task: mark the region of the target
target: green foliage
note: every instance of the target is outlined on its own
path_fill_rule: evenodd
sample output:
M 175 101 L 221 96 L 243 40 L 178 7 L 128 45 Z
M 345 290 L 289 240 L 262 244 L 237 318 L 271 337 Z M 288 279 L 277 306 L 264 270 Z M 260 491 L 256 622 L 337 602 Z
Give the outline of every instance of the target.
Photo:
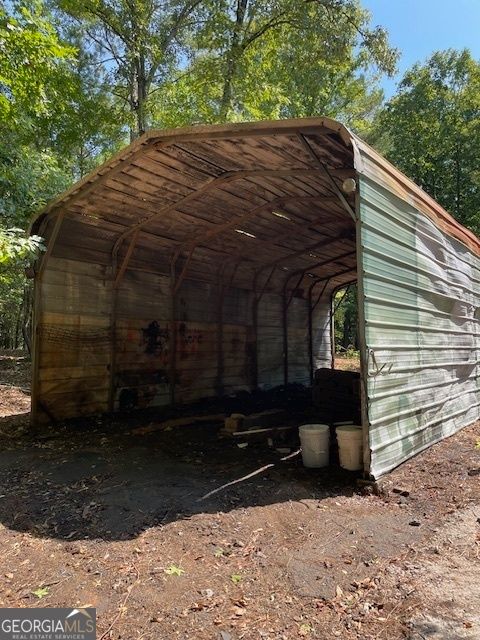
M 56 0 L 55 5 L 66 16 L 81 27 L 88 50 L 98 52 L 104 75 L 104 84 L 109 86 L 123 112 L 123 121 L 128 122 L 132 136 L 141 133 L 149 126 L 175 126 L 197 122 L 217 122 L 326 114 L 342 118 L 353 126 L 359 126 L 378 106 L 383 93 L 376 87 L 377 73 L 393 73 L 398 53 L 389 46 L 385 29 L 370 27 L 370 17 L 357 0 L 271 0 L 172 0 L 166 4 L 150 0 L 83 0 Z
M 120 116 L 111 93 L 102 83 L 104 76 L 95 51 L 87 50 L 77 28 L 64 20 L 55 18 L 40 0 L 22 0 L 0 6 L 0 315 L 0 347 L 21 347 L 29 320 L 31 301 L 31 288 L 24 275 L 24 270 L 42 247 L 39 238 L 26 238 L 24 232 L 33 214 L 99 162 L 125 140 L 125 122 Z
M 370 17 L 358 0 L 171 0 L 165 4 L 152 0 L 58 0 L 18 0 L 0 8 L 0 229 L 2 241 L 2 269 L 0 295 L 7 324 L 2 324 L 2 334 L 17 342 L 19 326 L 27 321 L 30 293 L 22 274 L 25 266 L 40 247 L 13 229 L 27 229 L 29 218 L 50 199 L 93 168 L 125 142 L 126 135 L 136 136 L 150 126 L 175 126 L 192 123 L 321 115 L 336 116 L 360 131 L 378 107 L 383 95 L 376 84 L 380 73 L 393 73 L 398 53 L 389 46 L 386 31 L 371 25 Z
M 399 86 L 398 92 L 386 105 L 376 119 L 370 139 L 389 159 L 426 190 L 460 221 L 478 234 L 480 230 L 480 173 L 478 161 L 478 151 L 480 140 L 480 63 L 473 59 L 469 51 L 447 51 L 434 53 L 425 64 L 418 64 L 406 73 Z
M 61 159 L 49 150 L 40 151 L 27 144 L 19 144 L 17 135 L 13 132 L 8 132 L 0 143 L 0 202 L 1 226 L 6 227 L 13 226 L 25 228 L 32 214 L 40 209 L 50 199 L 66 188 L 69 184 L 70 180 L 61 164 Z
M 132 136 L 144 132 L 150 123 L 149 94 L 161 87 L 178 63 L 181 56 L 187 54 L 184 40 L 189 29 L 188 25 L 197 18 L 193 16 L 201 0 L 171 0 L 167 3 L 150 0 L 84 0 L 80 3 L 75 0 L 57 0 L 56 4 L 60 10 L 80 24 L 90 48 L 96 48 L 103 58 L 106 81 L 111 88 L 112 94 L 118 98 L 123 109 L 125 119 L 129 124 Z
M 49 113 L 57 100 L 61 100 L 61 94 L 51 91 L 50 85 L 63 61 L 74 55 L 74 50 L 60 42 L 57 34 L 48 19 L 39 0 L 12 3 L 12 10 L 9 14 L 5 8 L 0 7 L 0 122 L 20 124 L 22 115 L 32 116 Z
M 12 228 L 8 229 L 0 229 L 0 278 L 2 269 L 15 267 L 19 265 L 24 265 L 35 258 L 40 252 L 45 249 L 41 237 L 34 235 L 26 237 L 22 229 Z
M 34 235 L 26 236 L 24 230 L 15 228 L 4 229 L 0 228 L 0 346 L 4 348 L 18 348 L 24 341 L 23 329 L 29 323 L 30 301 L 31 294 L 30 287 L 25 280 L 24 270 L 45 248 L 40 237 Z
M 352 126 L 360 128 L 364 119 L 373 113 L 381 102 L 382 93 L 376 86 L 377 76 L 371 71 L 374 67 L 378 73 L 393 73 L 398 53 L 389 46 L 385 31 L 379 28 L 370 29 L 369 15 L 357 2 L 349 0 L 332 0 L 301 2 L 294 0 L 276 0 L 266 3 L 261 0 L 217 0 L 207 4 L 207 14 L 199 29 L 192 33 L 189 43 L 192 51 L 187 68 L 180 68 L 160 92 L 152 96 L 152 111 L 155 122 L 169 126 L 194 122 L 213 122 L 327 115 L 342 119 Z
M 345 357 L 350 357 L 354 358 L 358 357 L 357 317 L 357 288 L 355 284 L 337 291 L 332 301 L 334 312 L 335 351 Z

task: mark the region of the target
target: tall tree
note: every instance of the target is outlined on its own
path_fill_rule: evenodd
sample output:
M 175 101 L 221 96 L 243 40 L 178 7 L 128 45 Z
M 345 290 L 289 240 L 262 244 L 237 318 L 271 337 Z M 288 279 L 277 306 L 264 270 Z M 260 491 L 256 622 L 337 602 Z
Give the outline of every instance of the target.
M 162 93 L 157 95 L 156 120 L 172 125 L 174 116 L 185 122 L 199 119 L 209 122 L 234 120 L 305 116 L 323 114 L 343 117 L 351 123 L 355 121 L 354 115 L 365 118 L 379 103 L 382 93 L 375 89 L 374 69 L 380 73 L 393 73 L 398 53 L 388 45 L 387 34 L 381 27 L 371 27 L 369 15 L 356 0 L 273 0 L 267 3 L 262 0 L 216 0 L 203 6 L 206 17 L 191 36 L 190 44 L 197 52 L 187 67 L 179 70 Z
M 478 150 L 480 146 L 480 63 L 474 59 L 468 50 L 458 51 L 449 50 L 433 54 L 425 64 L 416 64 L 405 75 L 399 85 L 398 92 L 378 115 L 371 134 L 371 140 L 387 157 L 420 185 L 463 223 L 476 232 L 480 233 L 480 175 L 478 159 Z
M 75 0 L 58 0 L 58 7 L 79 22 L 84 30 L 91 46 L 95 46 L 103 55 L 103 62 L 107 71 L 107 80 L 113 92 L 124 104 L 131 116 L 130 124 L 132 137 L 142 133 L 149 127 L 149 110 L 148 99 L 151 92 L 162 86 L 172 67 L 178 63 L 182 42 L 195 10 L 200 4 L 202 0 L 84 0 L 80 3 Z
M 56 157 L 61 157 L 63 165 L 70 175 L 72 180 L 77 180 L 95 167 L 105 156 L 110 155 L 126 142 L 128 129 L 128 122 L 117 99 L 112 95 L 97 51 L 87 46 L 76 25 L 60 23 L 59 27 L 62 38 L 75 48 L 75 58 L 65 65 L 63 77 L 57 74 L 56 79 L 62 90 L 62 100 L 59 108 L 44 116 L 40 114 L 36 119 L 35 124 L 37 145 L 41 150 L 50 149 Z

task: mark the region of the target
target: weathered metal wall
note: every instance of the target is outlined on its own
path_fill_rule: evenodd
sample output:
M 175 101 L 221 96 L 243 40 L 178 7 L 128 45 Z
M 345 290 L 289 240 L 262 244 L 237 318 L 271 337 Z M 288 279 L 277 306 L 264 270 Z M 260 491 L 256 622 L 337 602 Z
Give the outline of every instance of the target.
M 229 289 L 224 292 L 222 298 L 218 286 L 186 279 L 176 296 L 175 329 L 176 333 L 175 378 L 174 401 L 179 404 L 188 403 L 199 399 L 250 387 L 251 381 L 250 325 L 252 324 L 251 293 L 240 289 Z M 172 345 L 171 296 L 168 277 L 133 271 L 127 271 L 118 292 L 116 342 L 115 346 L 114 409 L 139 408 L 168 405 L 171 401 L 170 361 Z
M 461 243 L 443 232 L 411 203 L 395 194 L 395 184 L 389 185 L 386 175 L 375 174 L 367 159 L 363 170 L 376 178 L 360 175 L 359 194 L 360 235 L 362 276 L 367 370 L 367 405 L 369 425 L 370 473 L 377 477 L 429 446 L 479 418 L 479 355 L 480 259 Z
M 168 277 L 157 274 L 127 270 L 117 290 L 113 288 L 110 274 L 105 266 L 63 258 L 50 257 L 41 281 L 37 285 L 41 305 L 36 312 L 38 337 L 35 414 L 39 420 L 60 419 L 117 410 L 169 405 L 171 401 L 171 363 L 172 335 L 171 295 Z M 175 322 L 176 342 L 174 399 L 177 404 L 253 388 L 256 381 L 261 388 L 269 389 L 284 382 L 284 337 L 281 293 L 266 292 L 257 309 L 257 335 L 255 339 L 253 308 L 253 292 L 235 287 L 221 289 L 216 285 L 186 279 L 177 293 Z M 310 384 L 310 359 L 308 329 L 308 303 L 305 299 L 293 298 L 287 316 L 289 381 Z
M 313 367 L 314 371 L 321 368 L 333 368 L 333 356 L 331 340 L 332 318 L 332 309 L 331 288 L 323 292 L 315 307 L 312 314 L 312 343 Z
M 283 384 L 284 380 L 283 349 L 282 312 L 282 297 L 274 293 L 265 293 L 259 303 L 258 310 L 257 348 L 258 350 L 257 362 L 258 370 L 258 381 L 259 387 L 266 389 Z
M 175 402 L 188 403 L 199 399 L 252 388 L 254 383 L 255 349 L 257 349 L 257 381 L 260 388 L 270 388 L 284 383 L 283 331 L 282 326 L 282 295 L 277 293 L 265 293 L 258 306 L 257 315 L 258 327 L 256 341 L 253 328 L 253 292 L 233 287 L 225 290 L 222 297 L 218 286 L 186 279 L 177 294 L 176 309 L 176 352 Z M 115 409 L 122 409 L 134 402 L 138 407 L 167 405 L 170 401 L 170 386 L 169 375 L 171 340 L 171 317 L 169 283 L 166 277 L 128 271 L 118 292 L 115 358 Z M 304 299 L 293 298 L 288 314 L 289 381 L 309 384 L 308 304 Z
M 104 412 L 108 410 L 110 356 L 111 352 L 111 282 L 104 266 L 69 259 L 50 257 L 48 264 L 41 281 L 37 281 L 35 317 L 33 396 L 33 419 L 39 422 Z

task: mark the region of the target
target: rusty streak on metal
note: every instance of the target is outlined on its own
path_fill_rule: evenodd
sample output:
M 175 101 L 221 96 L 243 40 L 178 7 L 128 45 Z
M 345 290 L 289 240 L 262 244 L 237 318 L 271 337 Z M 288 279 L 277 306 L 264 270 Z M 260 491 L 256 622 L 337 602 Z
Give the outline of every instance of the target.
M 300 271 L 300 275 L 295 286 L 293 287 L 287 303 L 287 310 L 289 308 L 294 296 L 295 292 L 298 288 L 300 285 L 307 270 L 308 269 L 305 269 Z M 287 287 L 288 283 L 292 276 L 299 272 L 294 272 L 296 273 L 292 274 L 288 277 L 286 282 L 284 286 Z
M 256 287 L 258 276 L 261 271 L 261 270 L 256 272 L 255 274 L 254 283 L 254 288 L 253 286 L 255 297 L 259 303 L 264 294 L 268 285 L 270 282 L 276 269 L 276 266 L 274 265 L 271 270 L 265 281 L 263 286 L 258 297 L 256 294 Z
M 176 367 L 177 336 L 176 327 L 176 293 L 175 284 L 176 274 L 175 265 L 171 264 L 170 283 L 170 294 L 171 316 L 171 328 L 169 362 L 170 403 L 173 407 L 175 404 L 175 389 Z
M 239 259 L 234 261 L 232 270 L 229 278 L 227 287 L 230 288 L 233 286 L 234 279 L 236 275 L 238 268 L 243 260 Z
M 320 293 L 317 298 L 315 303 L 312 307 L 312 313 L 318 305 L 327 287 L 330 280 L 331 279 L 326 279 L 328 280 L 317 280 L 313 282 L 310 288 L 310 295 L 313 295 L 313 290 L 316 285 L 320 282 L 324 282 L 325 283 L 320 292 Z
M 136 224 L 127 229 L 118 237 L 112 250 L 112 255 L 117 253 L 123 240 L 135 231 L 140 229 L 157 218 L 167 214 L 188 202 L 196 199 L 205 193 L 233 181 L 244 179 L 250 177 L 289 177 L 297 175 L 306 175 L 319 172 L 319 168 L 311 168 L 309 169 L 264 170 L 242 170 L 228 171 L 217 177 L 213 177 L 200 187 L 173 203 L 168 204 L 155 213 L 141 220 Z
M 223 332 L 223 311 L 225 291 L 226 288 L 224 278 L 225 268 L 225 264 L 221 264 L 218 275 L 217 307 L 217 330 L 216 334 L 217 350 L 217 362 L 216 393 L 221 396 L 224 394 L 224 385 L 223 381 L 224 373 L 224 355 Z
M 254 276 L 253 287 L 252 315 L 253 339 L 253 360 L 252 367 L 253 373 L 252 386 L 255 390 L 258 386 L 258 310 L 260 302 L 273 275 L 276 269 L 274 265 L 266 279 L 259 294 L 257 294 L 257 284 L 258 276 L 260 272 L 256 271 Z

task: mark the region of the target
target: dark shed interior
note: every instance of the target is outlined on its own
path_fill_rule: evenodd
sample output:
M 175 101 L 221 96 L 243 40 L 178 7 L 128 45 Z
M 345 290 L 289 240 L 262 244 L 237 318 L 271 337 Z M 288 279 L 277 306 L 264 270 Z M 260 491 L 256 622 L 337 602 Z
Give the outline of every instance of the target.
M 303 120 L 149 132 L 47 207 L 33 224 L 32 231 L 46 237 L 48 249 L 36 267 L 33 421 L 60 419 L 124 409 L 183 405 L 205 398 L 293 383 L 311 385 L 316 369 L 333 366 L 331 332 L 331 294 L 337 287 L 356 280 L 355 188 L 347 189 L 344 181 L 355 177 L 351 140 L 343 126 L 327 119 Z

